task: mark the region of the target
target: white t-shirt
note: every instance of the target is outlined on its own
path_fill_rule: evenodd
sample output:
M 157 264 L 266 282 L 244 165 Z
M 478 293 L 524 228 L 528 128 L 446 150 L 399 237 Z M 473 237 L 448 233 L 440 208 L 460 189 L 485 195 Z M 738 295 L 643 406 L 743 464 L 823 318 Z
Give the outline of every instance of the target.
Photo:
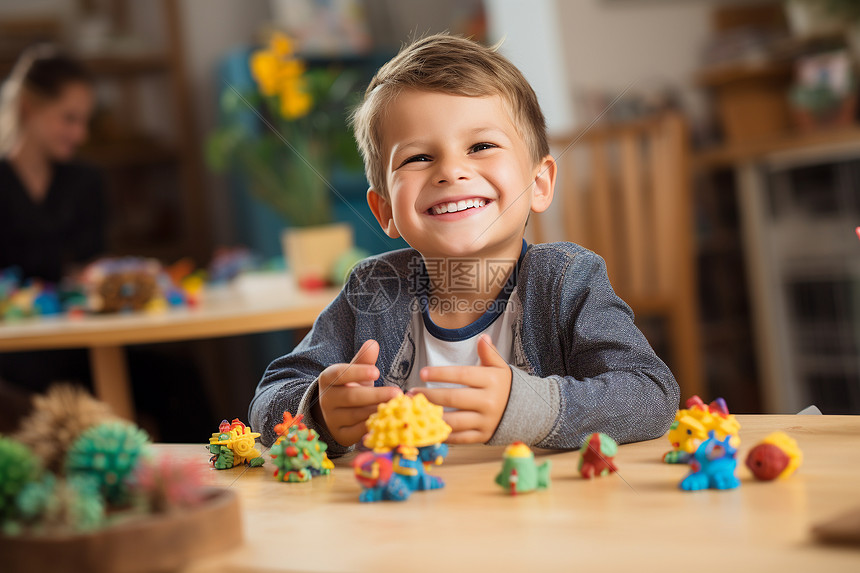
M 420 378 L 420 370 L 426 366 L 461 366 L 480 365 L 477 349 L 479 337 L 483 332 L 487 333 L 501 356 L 506 362 L 511 363 L 513 356 L 513 326 L 516 318 L 514 304 L 510 303 L 510 299 L 515 289 L 519 267 L 528 245 L 524 240 L 519 260 L 513 272 L 509 275 L 498 296 L 481 316 L 472 323 L 461 328 L 453 329 L 442 328 L 434 323 L 430 317 L 426 304 L 422 305 L 422 312 L 413 313 L 410 329 L 415 346 L 415 361 L 406 382 L 406 390 L 416 387 L 461 387 L 457 384 L 428 381 L 426 385 Z
M 513 304 L 505 304 L 503 309 L 499 314 L 488 311 L 474 322 L 460 329 L 447 329 L 437 326 L 426 313 L 414 313 L 411 325 L 412 333 L 415 344 L 415 361 L 407 380 L 407 389 L 418 387 L 461 387 L 457 384 L 427 381 L 426 385 L 420 378 L 420 371 L 425 366 L 480 365 L 477 349 L 479 337 L 484 331 L 489 335 L 494 345 L 503 359 L 510 364 L 513 353 L 512 326 L 515 318 Z

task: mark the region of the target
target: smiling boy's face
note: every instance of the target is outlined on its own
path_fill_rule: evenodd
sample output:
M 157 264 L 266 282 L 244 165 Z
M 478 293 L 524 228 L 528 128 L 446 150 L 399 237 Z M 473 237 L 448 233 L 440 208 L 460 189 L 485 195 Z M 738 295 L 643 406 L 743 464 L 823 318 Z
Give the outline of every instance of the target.
M 528 212 L 543 212 L 551 203 L 555 176 L 555 164 L 549 156 L 535 165 L 525 141 L 518 133 L 505 102 L 500 96 L 470 97 L 433 92 L 406 90 L 397 96 L 387 108 L 382 121 L 382 158 L 385 163 L 388 199 L 372 190 L 368 191 L 368 203 L 388 236 L 401 236 L 425 257 L 457 257 L 518 256 Z

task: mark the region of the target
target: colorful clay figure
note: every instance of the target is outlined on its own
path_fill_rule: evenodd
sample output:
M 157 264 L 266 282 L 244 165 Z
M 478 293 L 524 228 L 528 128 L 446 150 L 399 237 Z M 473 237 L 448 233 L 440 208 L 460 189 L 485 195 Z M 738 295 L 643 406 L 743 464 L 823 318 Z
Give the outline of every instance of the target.
M 533 452 L 522 442 L 517 441 L 508 446 L 504 451 L 502 469 L 495 478 L 495 482 L 511 495 L 533 491 L 537 489 L 545 489 L 549 487 L 551 462 L 548 460 L 539 466 L 535 461 Z
M 730 414 L 724 399 L 718 398 L 707 406 L 697 395 L 686 401 L 687 408 L 678 411 L 667 435 L 673 449 L 665 454 L 663 458 L 665 463 L 680 464 L 688 463 L 692 455 L 696 451 L 700 444 L 707 440 L 709 431 L 714 430 L 719 438 L 730 436 L 732 445 L 736 448 L 741 444 L 738 435 L 740 425 L 734 415 Z
M 786 478 L 793 474 L 802 462 L 802 453 L 794 439 L 782 432 L 774 432 L 767 437 L 750 450 L 745 461 L 746 465 L 757 479 L 766 481 Z
M 356 478 L 363 490 L 359 498 L 361 502 L 390 501 L 402 501 L 408 499 L 411 492 L 399 475 L 394 473 L 391 453 L 363 452 L 357 456 L 353 462 L 353 466 Z
M 709 438 L 700 445 L 689 462 L 692 471 L 679 483 L 680 489 L 688 491 L 707 489 L 717 489 L 722 490 L 738 488 L 740 483 L 735 474 L 737 463 L 736 456 L 737 450 L 731 443 L 731 437 L 727 436 L 720 440 L 716 437 L 716 432 L 712 429 L 709 433 Z
M 597 476 L 605 476 L 618 470 L 613 462 L 613 458 L 617 454 L 618 444 L 609 436 L 602 433 L 593 433 L 586 438 L 581 447 L 581 454 L 578 465 L 578 469 L 582 477 L 588 479 Z
M 377 411 L 369 417 L 366 424 L 368 431 L 363 444 L 374 451 L 359 456 L 354 463 L 356 478 L 364 489 L 360 501 L 405 500 L 411 491 L 438 489 L 444 487 L 444 483 L 439 477 L 428 475 L 432 465 L 441 465 L 447 453 L 447 446 L 443 443 L 452 430 L 442 418 L 443 408 L 429 402 L 422 393 L 412 397 L 403 394 L 378 406 Z
M 255 444 L 256 439 L 261 434 L 254 432 L 236 417 L 232 422 L 228 423 L 226 419 L 220 423 L 218 432 L 213 433 L 209 441 L 210 463 L 217 470 L 228 469 L 240 465 L 245 464 L 251 467 L 258 467 L 264 465 L 264 460 L 260 452 L 256 449 Z
M 283 482 L 304 482 L 309 481 L 313 475 L 329 475 L 333 466 L 326 453 L 327 444 L 319 440 L 319 435 L 314 431 L 301 422 L 301 415 L 295 418 L 288 412 L 284 412 L 284 422 L 275 426 L 275 431 L 279 436 L 270 451 L 275 467 L 274 476 Z

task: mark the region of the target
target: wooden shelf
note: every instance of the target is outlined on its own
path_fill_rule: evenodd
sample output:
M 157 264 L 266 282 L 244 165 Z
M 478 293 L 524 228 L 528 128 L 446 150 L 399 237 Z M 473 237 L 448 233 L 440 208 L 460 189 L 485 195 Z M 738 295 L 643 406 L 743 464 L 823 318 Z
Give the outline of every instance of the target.
M 134 140 L 111 142 L 102 142 L 86 146 L 79 151 L 81 158 L 103 168 L 117 168 L 158 165 L 176 162 L 179 158 L 177 150 L 169 145 L 148 140 Z
M 798 150 L 815 146 L 841 145 L 851 143 L 860 143 L 860 126 L 854 125 L 849 127 L 824 130 L 808 133 L 788 133 L 777 137 L 744 143 L 733 143 L 722 146 L 696 152 L 693 157 L 693 165 L 696 170 L 710 170 L 735 166 L 737 164 L 755 160 L 771 153 Z
M 133 76 L 157 73 L 165 73 L 169 71 L 170 61 L 166 55 L 158 53 L 121 56 L 84 56 L 79 59 L 93 75 L 100 79 L 114 77 Z M 0 77 L 4 77 L 9 74 L 14 66 L 15 60 L 0 60 Z
M 696 76 L 696 82 L 700 85 L 706 87 L 720 87 L 728 84 L 750 80 L 756 80 L 764 78 L 781 79 L 790 79 L 793 72 L 793 64 L 789 62 L 773 62 L 769 63 L 748 65 L 732 65 L 718 66 L 700 71 Z
M 167 72 L 170 64 L 167 56 L 159 53 L 146 54 L 123 56 L 91 56 L 83 57 L 82 61 L 91 72 L 98 76 L 123 76 Z

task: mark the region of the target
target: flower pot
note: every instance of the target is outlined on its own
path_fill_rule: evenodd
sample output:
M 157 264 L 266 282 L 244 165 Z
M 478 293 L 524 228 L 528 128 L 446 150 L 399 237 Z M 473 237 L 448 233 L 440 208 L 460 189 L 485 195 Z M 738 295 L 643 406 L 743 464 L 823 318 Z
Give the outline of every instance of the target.
M 204 501 L 198 506 L 161 515 L 154 515 L 131 519 L 92 533 L 63 536 L 0 536 L 0 550 L 3 571 L 49 571 L 57 573 L 86 571 L 92 573 L 132 573 L 158 571 L 174 571 L 186 565 L 191 559 L 203 557 L 234 548 L 242 543 L 241 515 L 238 496 L 233 490 L 212 488 L 207 494 Z
M 334 224 L 306 227 L 294 227 L 285 229 L 282 234 L 282 244 L 287 264 L 300 286 L 325 283 L 331 275 L 335 263 L 340 256 L 354 245 L 353 227 L 347 223 L 334 223 Z

